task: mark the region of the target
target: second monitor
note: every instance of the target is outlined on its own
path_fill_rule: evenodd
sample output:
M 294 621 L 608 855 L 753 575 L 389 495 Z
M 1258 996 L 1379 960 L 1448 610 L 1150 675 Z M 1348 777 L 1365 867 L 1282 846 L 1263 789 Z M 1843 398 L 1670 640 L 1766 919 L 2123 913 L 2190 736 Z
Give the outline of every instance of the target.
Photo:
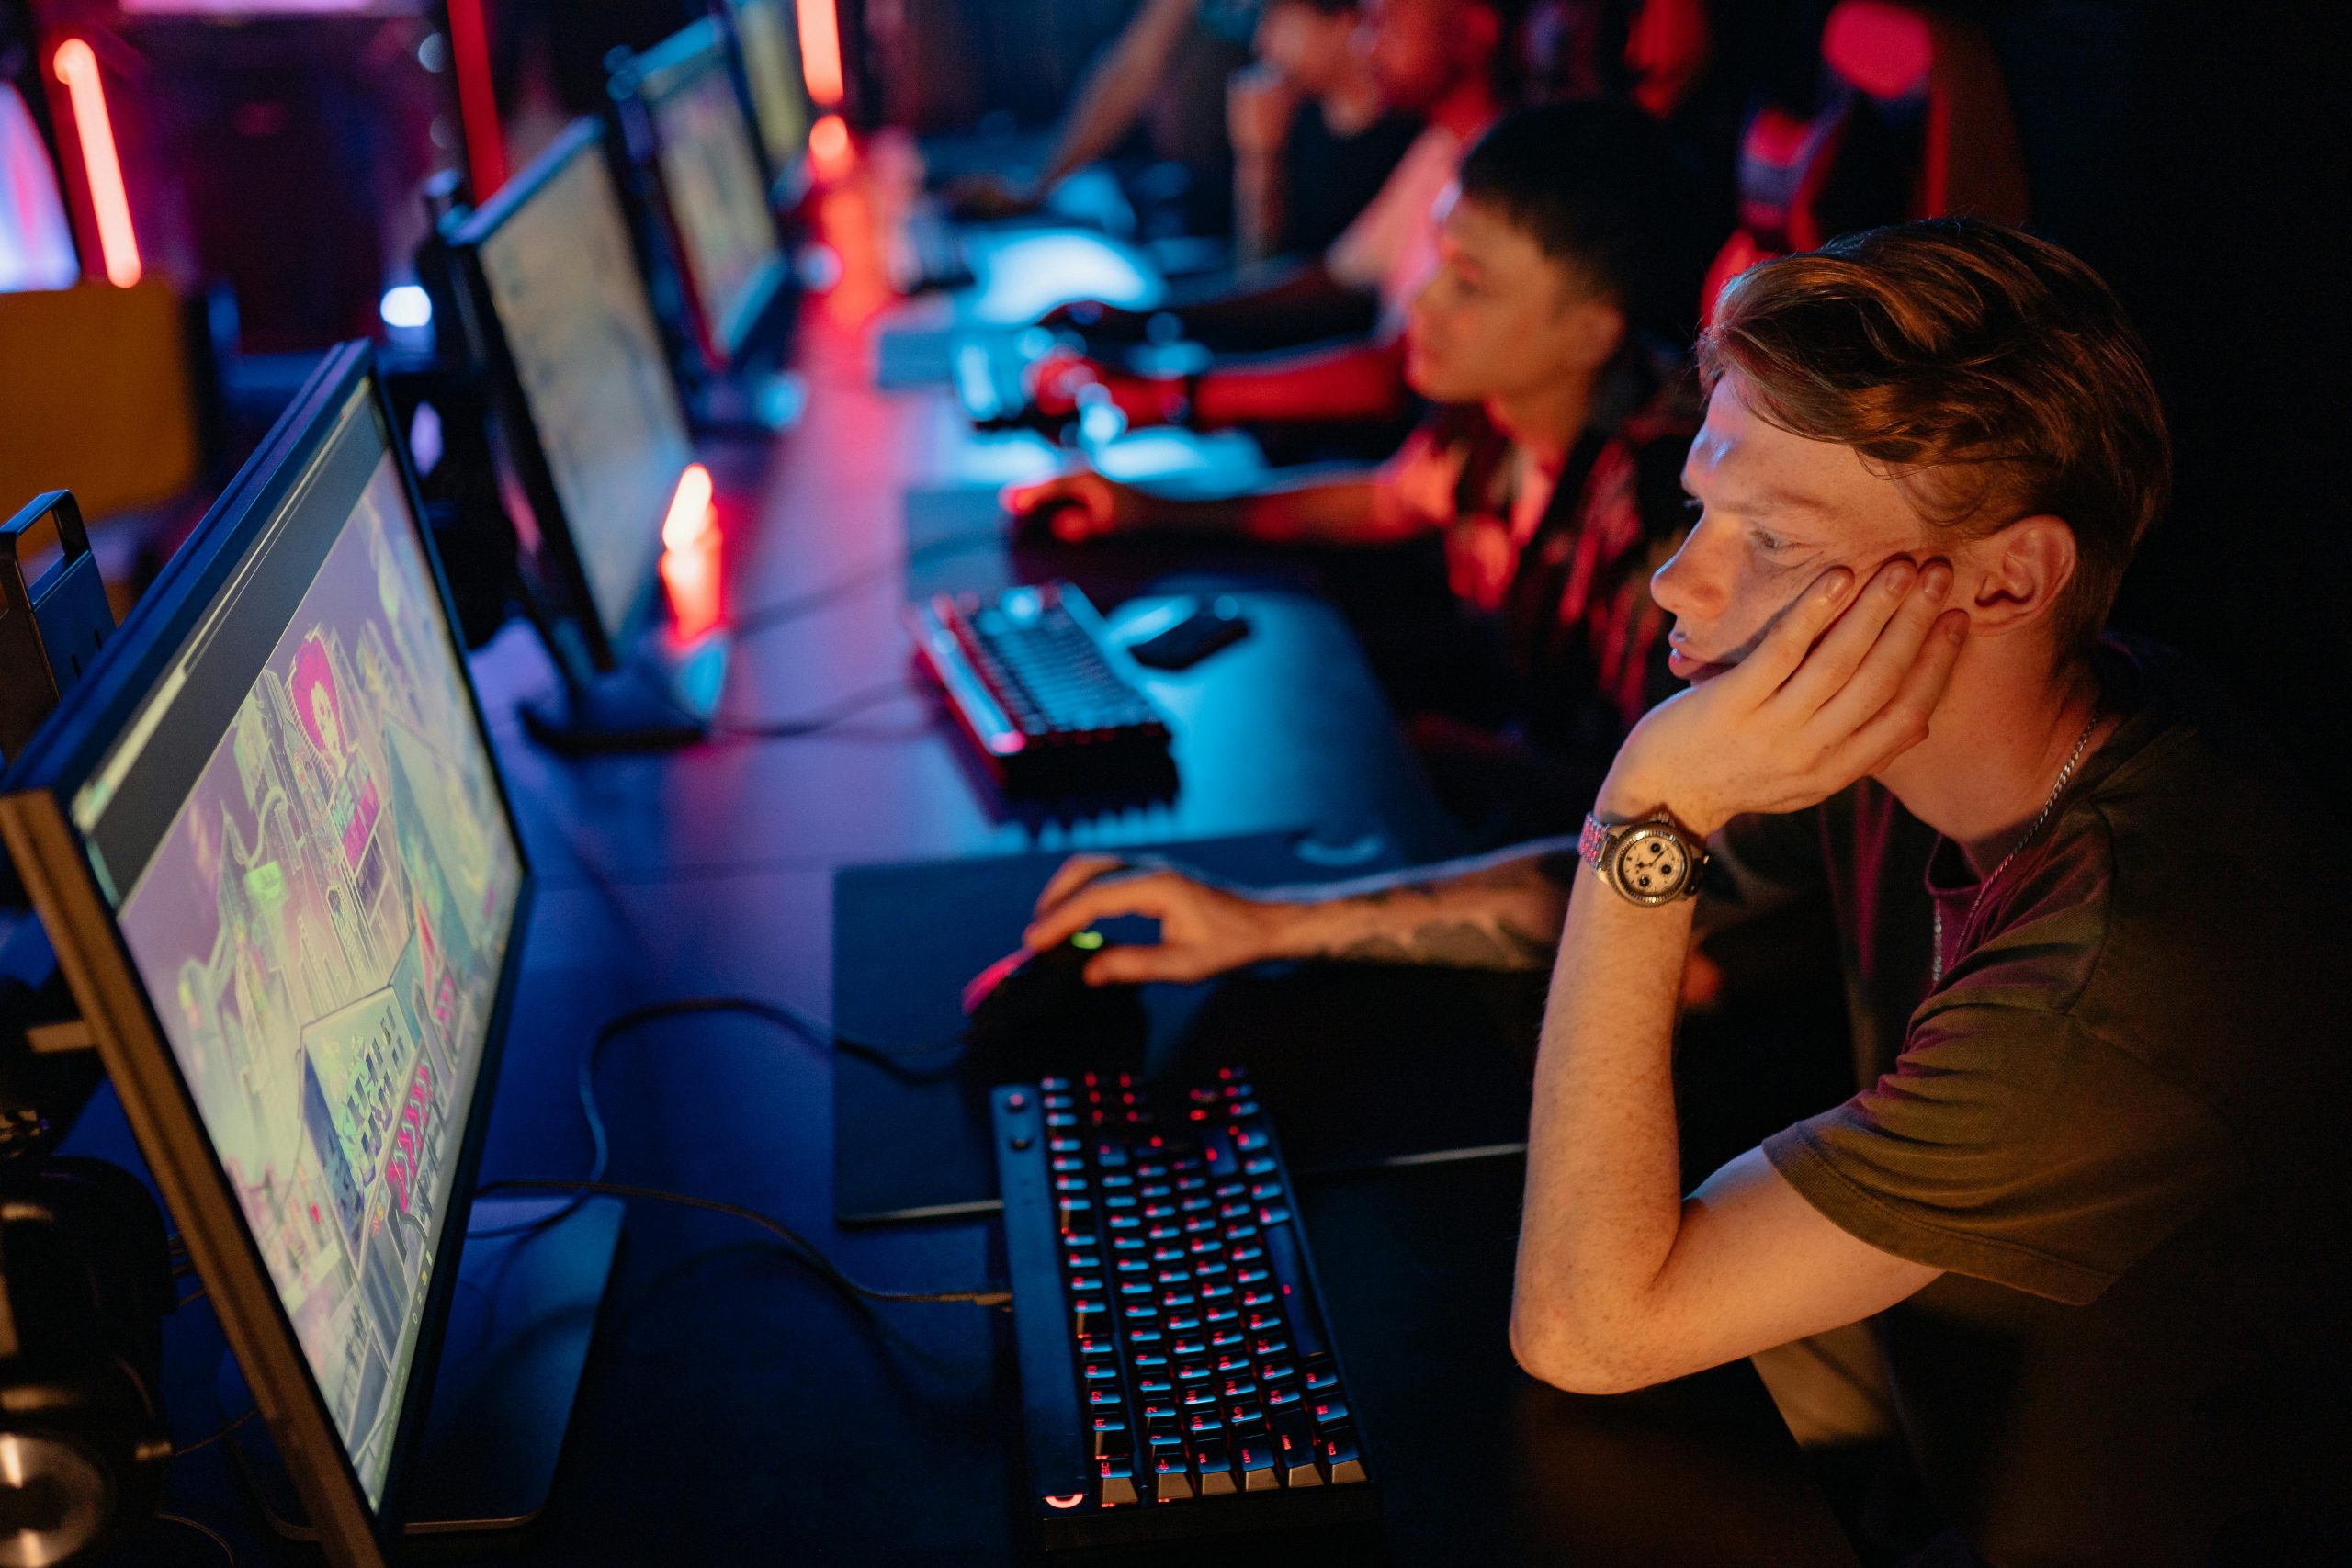
M 694 502 L 694 442 L 628 232 L 600 126 L 582 120 L 448 238 L 473 344 L 495 384 L 500 459 L 530 562 L 533 597 L 565 686 L 561 702 L 525 710 L 536 737 L 561 750 L 678 744 L 700 735 L 723 672 L 723 641 L 708 637 L 686 648 L 659 633 L 659 572 L 667 514 Z

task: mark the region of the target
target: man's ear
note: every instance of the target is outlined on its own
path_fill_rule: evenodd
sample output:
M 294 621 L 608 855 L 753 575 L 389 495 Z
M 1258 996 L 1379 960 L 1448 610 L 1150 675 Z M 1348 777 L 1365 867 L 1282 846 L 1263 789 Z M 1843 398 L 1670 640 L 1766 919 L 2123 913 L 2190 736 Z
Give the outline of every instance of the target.
M 2078 562 L 2076 541 L 2071 526 L 2054 515 L 2040 514 L 2021 518 L 1971 546 L 1983 572 L 1964 607 L 1970 615 L 1972 636 L 1999 635 L 2018 627 L 2044 623 L 2072 582 Z
M 1574 299 L 1567 307 L 1570 349 L 1579 367 L 1597 371 L 1615 356 L 1627 336 L 1629 326 L 1622 308 L 1607 299 L 1589 296 Z

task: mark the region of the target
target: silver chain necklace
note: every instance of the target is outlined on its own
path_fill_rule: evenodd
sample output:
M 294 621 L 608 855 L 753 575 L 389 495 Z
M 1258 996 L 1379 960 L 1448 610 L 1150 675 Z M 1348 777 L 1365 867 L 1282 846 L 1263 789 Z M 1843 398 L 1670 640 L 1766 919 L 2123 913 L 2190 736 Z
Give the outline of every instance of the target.
M 2046 824 L 2080 761 L 2100 717 L 2099 705 L 2095 701 L 2089 716 L 2041 808 L 2013 848 L 1981 882 L 1962 925 L 1963 932 L 1972 925 L 1991 886 Z M 1931 897 L 1934 943 L 1931 963 L 1931 989 L 1939 987 L 1944 973 L 1944 929 L 1941 899 Z

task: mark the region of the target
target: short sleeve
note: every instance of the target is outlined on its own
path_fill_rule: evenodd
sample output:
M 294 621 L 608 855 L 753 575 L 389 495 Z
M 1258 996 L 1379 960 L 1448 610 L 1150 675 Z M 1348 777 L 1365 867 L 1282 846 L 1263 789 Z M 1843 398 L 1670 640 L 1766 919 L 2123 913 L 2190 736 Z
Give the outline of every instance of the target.
M 1398 535 L 1443 527 L 1452 521 L 1455 509 L 1455 494 L 1468 453 L 1468 445 L 1441 420 L 1425 421 L 1377 471 L 1375 505 L 1385 533 Z
M 2240 1152 L 2209 1106 L 2132 1055 L 2058 1012 L 1954 1001 L 1920 1014 L 1892 1071 L 1849 1102 L 1767 1139 L 1763 1151 L 1778 1171 L 1825 1216 L 1858 1238 L 1901 1257 L 2071 1304 L 2086 1304 L 2245 1173 Z

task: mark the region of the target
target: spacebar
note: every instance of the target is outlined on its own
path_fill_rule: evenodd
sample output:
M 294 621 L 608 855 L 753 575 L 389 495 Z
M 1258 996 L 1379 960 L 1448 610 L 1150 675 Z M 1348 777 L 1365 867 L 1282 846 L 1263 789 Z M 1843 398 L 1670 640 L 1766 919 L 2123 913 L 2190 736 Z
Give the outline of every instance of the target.
M 1303 1263 L 1291 1221 L 1261 1226 L 1261 1235 L 1276 1277 L 1288 1291 L 1287 1314 L 1296 1352 L 1302 1359 L 1329 1353 L 1318 1303 Z

